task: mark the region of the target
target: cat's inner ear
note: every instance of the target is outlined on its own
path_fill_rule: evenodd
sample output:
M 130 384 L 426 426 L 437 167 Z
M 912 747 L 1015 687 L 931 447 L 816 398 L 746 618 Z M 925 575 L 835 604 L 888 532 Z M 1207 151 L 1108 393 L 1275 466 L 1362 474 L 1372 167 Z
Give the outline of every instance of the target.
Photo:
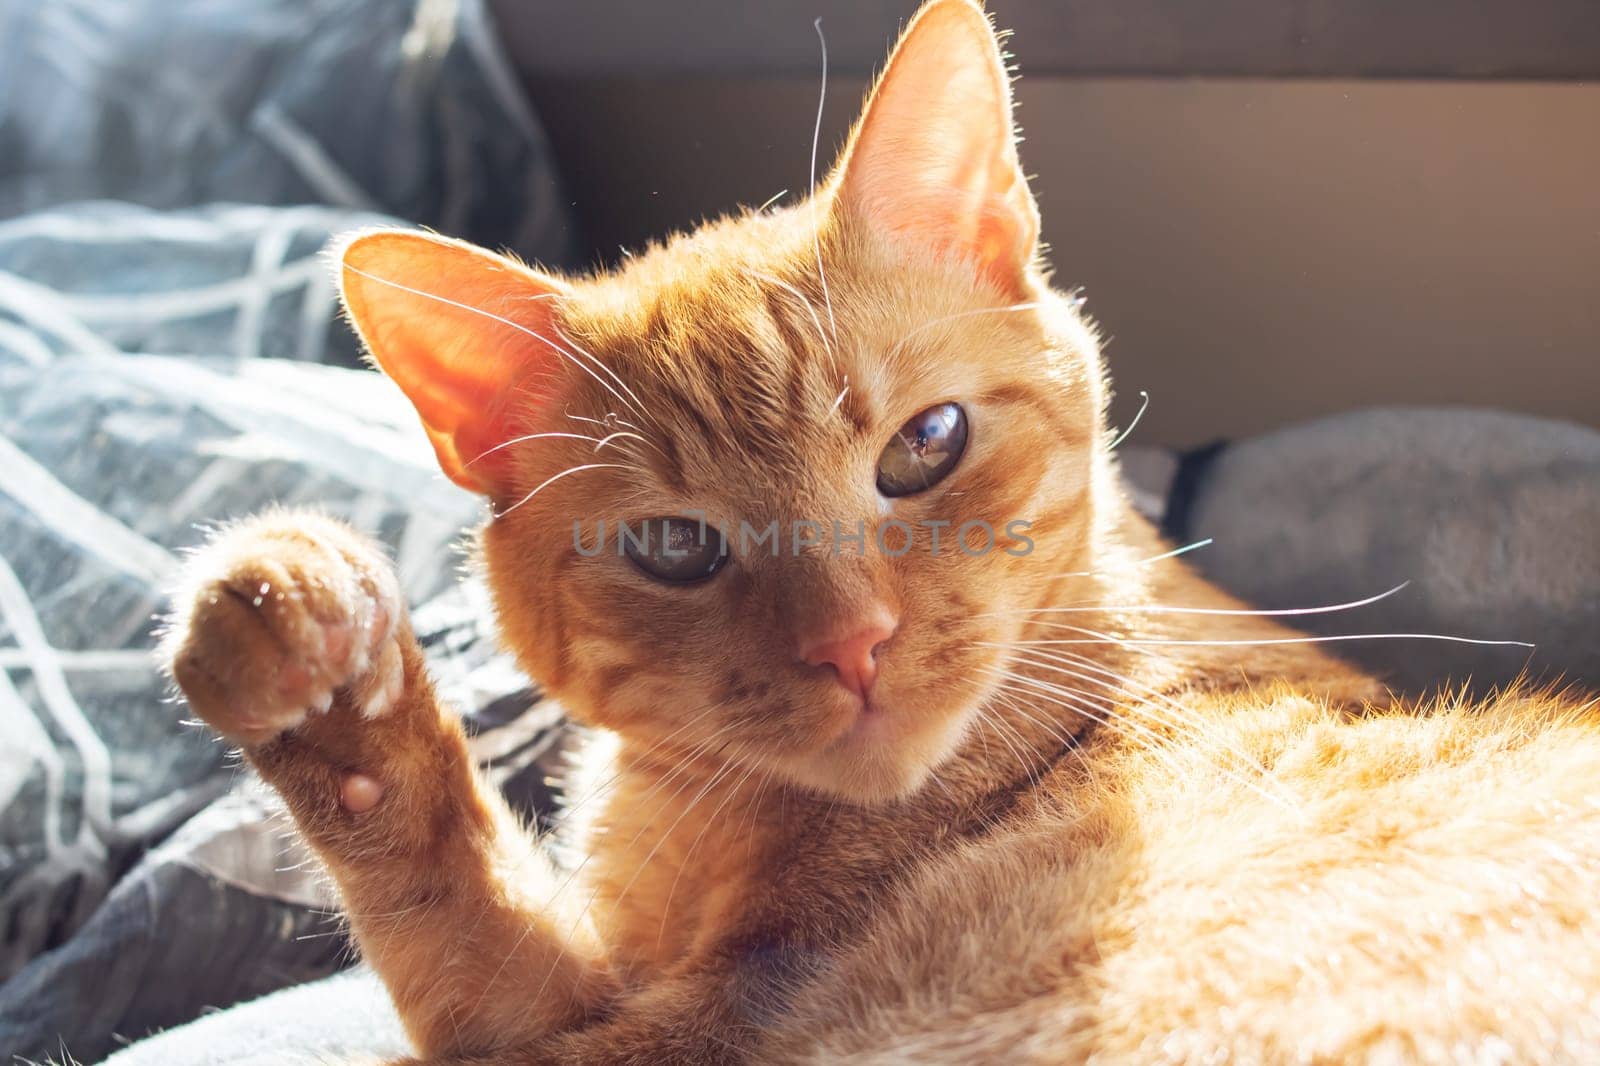
M 837 204 L 850 215 L 934 252 L 970 261 L 984 276 L 1008 292 L 1022 292 L 1028 267 L 1035 256 L 1039 226 L 1037 210 L 1020 166 L 1012 122 L 1011 84 L 988 16 L 971 0 L 935 0 L 923 7 L 901 38 L 871 96 L 842 161 Z
M 464 243 L 414 232 L 380 231 L 358 235 L 342 251 L 340 270 L 341 293 L 348 314 L 375 361 L 415 405 L 445 473 L 461 486 L 493 497 L 505 490 L 510 456 L 504 445 L 516 435 L 533 409 L 552 400 L 561 376 L 555 308 L 562 291 L 560 283 L 511 260 Z

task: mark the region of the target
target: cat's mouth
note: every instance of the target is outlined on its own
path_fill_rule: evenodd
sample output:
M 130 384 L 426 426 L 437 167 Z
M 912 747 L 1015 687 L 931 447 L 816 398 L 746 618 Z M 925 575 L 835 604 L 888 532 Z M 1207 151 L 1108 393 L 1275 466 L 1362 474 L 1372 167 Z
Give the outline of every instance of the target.
M 846 745 L 879 743 L 891 740 L 897 725 L 897 717 L 882 701 L 880 696 L 876 701 L 871 695 L 860 700 L 840 741 Z
M 879 683 L 867 698 L 840 699 L 818 746 L 789 764 L 800 782 L 825 793 L 868 804 L 890 802 L 913 793 L 955 749 L 976 712 L 976 704 L 947 706 L 942 699 L 927 693 L 899 691 Z
M 896 730 L 904 726 L 904 714 L 897 711 L 896 695 L 885 686 L 881 685 L 859 696 L 843 692 L 835 692 L 827 707 L 827 725 L 823 732 L 822 747 L 832 750 L 847 750 L 852 746 L 891 740 Z

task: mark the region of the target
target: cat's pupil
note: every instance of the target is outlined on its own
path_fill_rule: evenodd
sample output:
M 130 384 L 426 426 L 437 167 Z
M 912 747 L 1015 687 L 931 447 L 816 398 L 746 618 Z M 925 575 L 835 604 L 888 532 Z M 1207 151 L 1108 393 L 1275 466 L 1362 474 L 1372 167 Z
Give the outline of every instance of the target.
M 725 564 L 729 556 L 725 540 L 720 531 L 701 520 L 683 517 L 663 517 L 650 519 L 625 528 L 620 533 L 624 552 L 640 570 L 656 580 L 678 584 L 694 582 L 710 577 Z
M 967 443 L 968 433 L 965 413 L 958 404 L 944 403 L 926 409 L 903 425 L 880 454 L 877 471 L 877 487 L 883 495 L 891 497 L 905 496 L 923 491 L 949 475 L 957 464 Z

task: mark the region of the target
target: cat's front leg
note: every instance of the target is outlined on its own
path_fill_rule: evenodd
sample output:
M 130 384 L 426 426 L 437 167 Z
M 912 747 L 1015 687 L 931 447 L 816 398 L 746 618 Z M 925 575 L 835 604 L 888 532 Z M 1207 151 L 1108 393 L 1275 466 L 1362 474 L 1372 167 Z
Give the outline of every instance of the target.
M 476 1053 L 536 1039 L 591 1021 L 616 993 L 601 950 L 585 923 L 561 910 L 555 874 L 542 852 L 492 790 L 481 784 L 457 719 L 441 712 L 388 562 L 377 548 L 342 524 L 315 514 L 283 512 L 248 520 L 223 531 L 190 561 L 164 650 L 172 675 L 199 716 L 235 743 L 284 798 L 301 830 L 333 873 L 362 953 L 383 979 L 414 1042 L 425 1055 Z

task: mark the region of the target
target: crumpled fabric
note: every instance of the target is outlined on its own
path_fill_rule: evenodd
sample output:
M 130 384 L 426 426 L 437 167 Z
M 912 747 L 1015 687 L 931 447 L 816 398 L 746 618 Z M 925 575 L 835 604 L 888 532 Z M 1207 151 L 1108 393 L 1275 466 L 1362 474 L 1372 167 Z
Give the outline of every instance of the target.
M 565 266 L 578 245 L 545 135 L 502 50 L 482 0 L 51 0 L 0 0 L 0 219 L 67 202 L 112 199 L 165 209 L 217 202 L 314 204 L 385 213 L 457 236 Z

